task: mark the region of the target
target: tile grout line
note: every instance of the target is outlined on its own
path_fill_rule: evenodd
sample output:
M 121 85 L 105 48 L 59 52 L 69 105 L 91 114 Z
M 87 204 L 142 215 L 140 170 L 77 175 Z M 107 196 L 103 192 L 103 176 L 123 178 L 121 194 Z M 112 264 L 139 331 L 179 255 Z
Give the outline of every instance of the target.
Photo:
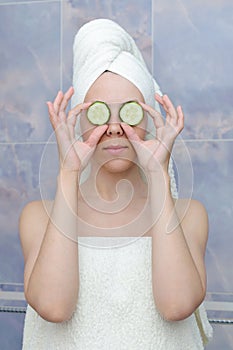
M 26 1 L 21 1 L 17 2 L 15 1 L 9 2 L 11 1 L 7 2 L 0 3 L 0 6 L 15 5 L 25 5 L 30 4 L 47 3 L 52 3 L 61 1 L 59 0 L 36 0 L 32 1 L 32 0 L 27 1 L 25 0 Z
M 233 142 L 233 139 L 183 139 L 181 140 L 176 140 L 176 143 L 188 143 L 210 142 L 224 143 L 225 142 Z M 29 141 L 27 142 L 0 142 L 0 146 L 13 145 L 39 145 L 56 144 L 56 141 Z
M 62 92 L 63 90 L 63 0 L 60 0 L 60 88 Z
M 0 146 L 15 145 L 38 145 L 57 144 L 57 142 L 55 141 L 45 142 L 47 141 L 34 141 L 30 142 L 31 141 L 27 142 L 0 142 Z
M 155 26 L 156 19 L 155 21 L 154 8 L 155 4 L 153 3 L 156 1 L 151 0 L 151 31 L 152 49 L 152 70 L 151 68 L 152 75 L 154 78 L 154 74 L 155 66 L 156 66 L 154 61 L 155 57 L 154 58 L 155 46 L 154 40 Z M 233 140 L 233 138 L 219 139 L 213 139 L 209 138 L 211 139 L 184 139 L 174 141 L 177 142 L 183 142 L 187 143 L 196 142 L 232 142 Z
M 153 16 L 154 12 L 153 10 L 154 10 L 153 2 L 154 4 L 153 0 L 151 0 L 151 37 L 152 53 L 152 65 L 151 70 L 153 78 L 154 76 L 154 20 Z
M 212 138 L 208 139 L 209 138 L 205 139 L 201 139 L 202 138 L 198 139 L 186 139 L 176 140 L 176 142 L 187 142 L 185 143 L 191 142 L 189 143 L 194 142 L 233 142 L 233 138 L 219 139 L 210 139 Z

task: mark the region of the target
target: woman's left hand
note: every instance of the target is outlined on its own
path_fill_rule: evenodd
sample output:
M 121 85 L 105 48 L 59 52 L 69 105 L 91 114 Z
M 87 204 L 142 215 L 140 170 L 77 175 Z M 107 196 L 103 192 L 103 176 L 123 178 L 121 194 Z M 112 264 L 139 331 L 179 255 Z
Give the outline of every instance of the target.
M 164 171 L 168 171 L 168 165 L 173 145 L 176 138 L 182 130 L 184 126 L 184 118 L 181 106 L 175 108 L 167 95 L 161 96 L 156 93 L 155 98 L 160 105 L 162 106 L 166 113 L 166 119 L 164 123 L 162 115 L 157 111 L 151 107 L 141 102 L 140 103 L 143 108 L 153 119 L 156 131 L 155 139 L 145 140 L 140 139 L 133 127 L 132 127 L 122 122 L 121 125 L 127 137 L 134 147 L 138 158 L 139 164 L 146 170 L 150 172 Z

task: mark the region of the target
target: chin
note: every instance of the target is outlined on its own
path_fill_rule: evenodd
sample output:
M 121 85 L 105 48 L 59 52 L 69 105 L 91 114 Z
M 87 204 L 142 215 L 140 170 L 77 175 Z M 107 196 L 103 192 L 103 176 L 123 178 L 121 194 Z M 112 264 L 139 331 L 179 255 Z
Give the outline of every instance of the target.
M 135 164 L 134 162 L 127 159 L 120 158 L 116 158 L 108 161 L 103 165 L 103 169 L 104 169 L 111 173 L 121 173 L 127 171 L 132 168 Z

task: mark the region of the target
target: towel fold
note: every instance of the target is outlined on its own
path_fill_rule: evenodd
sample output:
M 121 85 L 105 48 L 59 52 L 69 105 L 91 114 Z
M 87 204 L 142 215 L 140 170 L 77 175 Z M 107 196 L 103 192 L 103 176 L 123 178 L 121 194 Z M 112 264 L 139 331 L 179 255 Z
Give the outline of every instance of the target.
M 213 329 L 209 322 L 205 308 L 204 303 L 203 303 L 196 309 L 195 313 L 196 321 L 199 328 L 200 333 L 202 338 L 203 344 L 205 345 L 212 339 L 213 335 Z
M 141 91 L 146 103 L 160 110 L 159 106 L 154 97 L 155 92 L 162 94 L 158 85 L 153 78 L 148 69 L 140 51 L 132 37 L 120 26 L 116 23 L 108 19 L 96 19 L 85 24 L 78 32 L 75 38 L 73 48 L 74 59 L 73 64 L 73 84 L 75 92 L 72 101 L 72 107 L 83 101 L 88 90 L 97 78 L 106 70 L 119 74 L 130 81 Z

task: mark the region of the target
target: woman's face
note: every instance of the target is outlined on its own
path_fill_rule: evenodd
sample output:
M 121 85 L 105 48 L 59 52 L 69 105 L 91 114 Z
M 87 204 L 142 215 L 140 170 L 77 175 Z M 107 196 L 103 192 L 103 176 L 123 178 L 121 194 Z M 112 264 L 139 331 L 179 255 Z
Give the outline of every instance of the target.
M 88 91 L 85 98 L 85 102 L 103 101 L 110 107 L 111 113 L 109 122 L 107 123 L 108 127 L 106 131 L 101 138 L 96 148 L 93 158 L 98 165 L 106 167 L 110 172 L 120 172 L 128 169 L 136 160 L 136 154 L 134 149 L 125 134 L 121 126 L 121 121 L 119 117 L 119 107 L 125 102 L 134 100 L 144 102 L 144 99 L 141 93 L 134 84 L 119 75 L 109 72 L 105 72 L 96 80 Z M 86 141 L 95 127 L 96 127 L 89 122 L 84 112 L 80 119 L 80 124 L 83 140 Z M 142 139 L 144 139 L 146 133 L 145 129 L 147 123 L 145 115 L 141 123 L 133 127 L 138 136 Z

